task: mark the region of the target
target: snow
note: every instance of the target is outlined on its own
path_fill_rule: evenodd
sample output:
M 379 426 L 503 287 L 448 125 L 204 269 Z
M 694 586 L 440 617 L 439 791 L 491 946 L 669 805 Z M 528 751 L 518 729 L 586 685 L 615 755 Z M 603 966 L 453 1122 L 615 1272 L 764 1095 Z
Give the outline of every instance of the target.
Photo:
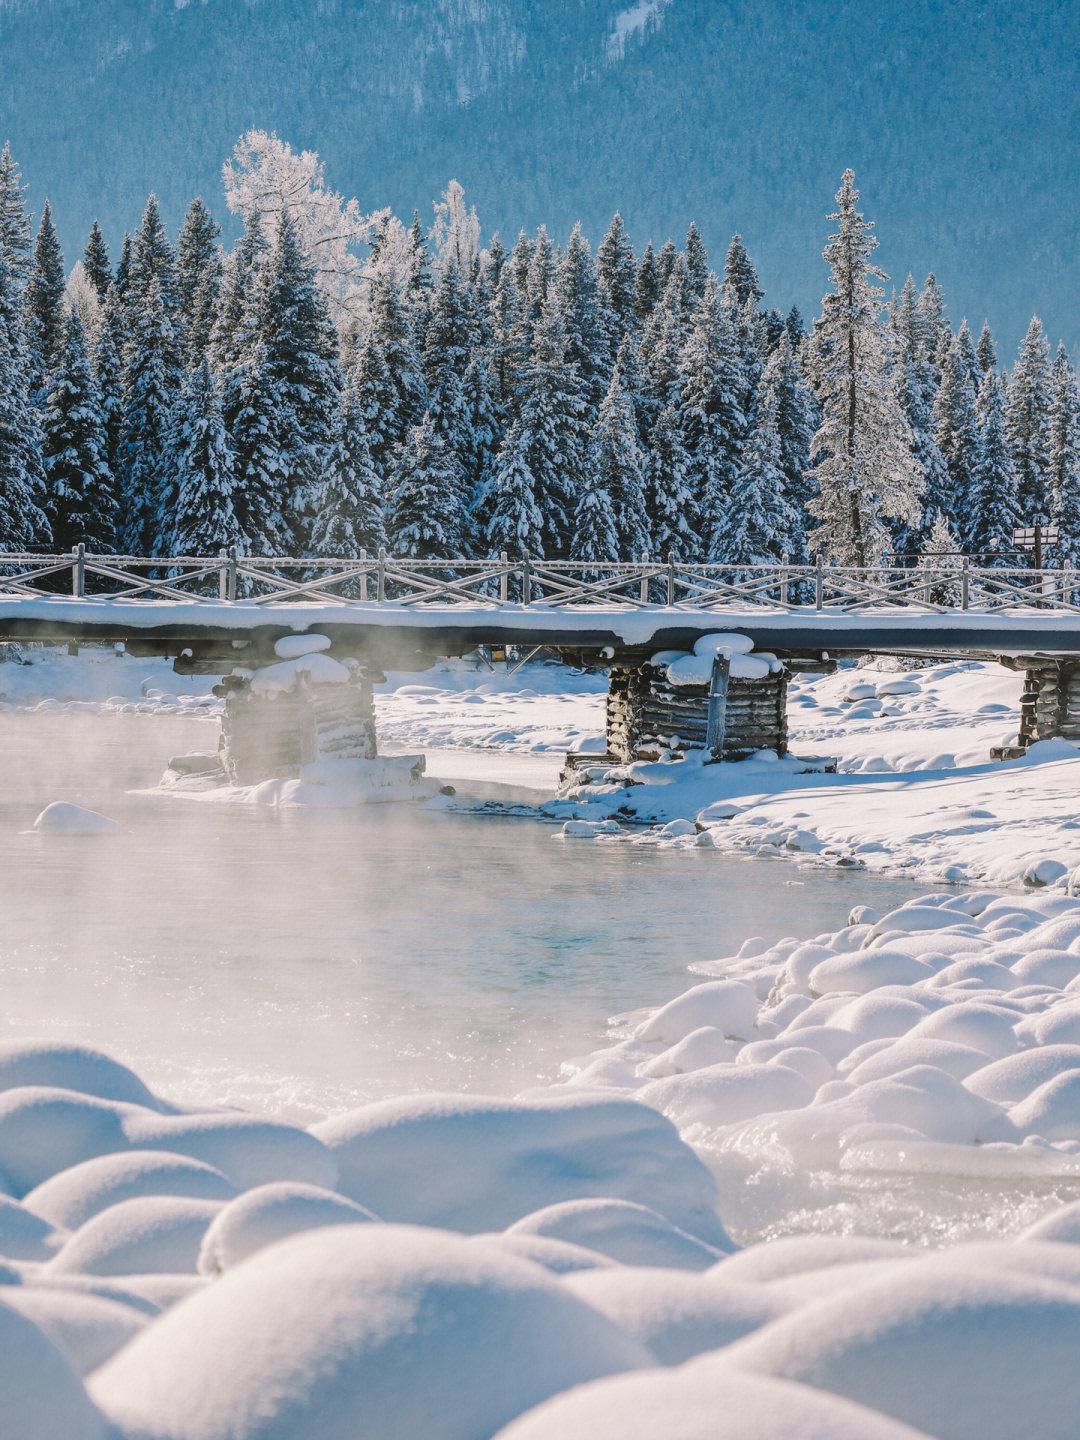
M 370 1212 L 334 1192 L 309 1185 L 279 1182 L 249 1189 L 213 1217 L 200 1246 L 197 1267 L 201 1274 L 214 1275 L 222 1273 L 263 1248 L 290 1235 L 323 1226 L 370 1222 L 376 1218 Z
M 106 1422 L 90 1400 L 68 1360 L 40 1326 L 6 1303 L 0 1294 L 0 1393 L 3 1397 L 2 1422 L 5 1434 L 17 1440 L 106 1440 Z
M 53 1273 L 67 1272 L 87 1275 L 121 1276 L 131 1274 L 189 1274 L 195 1269 L 202 1239 L 208 1227 L 221 1208 L 221 1202 L 169 1196 L 154 1196 L 124 1200 L 92 1216 L 74 1233 L 48 1265 Z
M 319 634 L 309 634 L 305 635 L 289 635 L 279 638 L 274 644 L 275 654 L 282 660 L 289 660 L 325 651 L 331 647 L 332 642 L 329 637 Z
M 266 700 L 294 689 L 302 679 L 309 684 L 343 684 L 351 681 L 350 671 L 346 666 L 317 650 L 311 651 L 305 649 L 300 653 L 277 664 L 260 668 L 251 679 L 250 686 L 252 693 Z M 277 641 L 274 649 L 282 645 L 283 641 Z
M 539 1236 L 566 1241 L 631 1266 L 662 1264 L 675 1269 L 700 1270 L 708 1267 L 720 1257 L 720 1249 L 705 1244 L 673 1225 L 657 1212 L 645 1206 L 617 1200 L 583 1199 L 549 1206 L 508 1226 L 507 1234 Z
M 24 1196 L 23 1207 L 57 1227 L 76 1230 L 96 1214 L 125 1200 L 161 1195 L 223 1202 L 236 1197 L 236 1187 L 218 1170 L 197 1160 L 163 1151 L 129 1150 L 102 1156 L 57 1172 Z
M 39 813 L 34 823 L 34 829 L 43 834 L 87 837 L 114 834 L 121 828 L 117 822 L 97 812 L 82 808 L 69 802 L 54 801 Z

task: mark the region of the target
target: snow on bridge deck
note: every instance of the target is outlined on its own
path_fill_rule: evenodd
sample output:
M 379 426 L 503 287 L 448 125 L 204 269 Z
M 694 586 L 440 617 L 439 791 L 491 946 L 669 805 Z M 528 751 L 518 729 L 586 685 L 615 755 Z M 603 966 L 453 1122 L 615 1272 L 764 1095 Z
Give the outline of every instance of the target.
M 0 640 L 89 641 L 137 640 L 142 649 L 158 648 L 165 655 L 191 644 L 228 644 L 236 638 L 271 642 L 284 634 L 319 631 L 347 649 L 418 652 L 433 656 L 465 653 L 479 644 L 537 646 L 575 650 L 690 648 L 704 634 L 734 630 L 752 638 L 756 648 L 791 655 L 865 653 L 949 653 L 1018 656 L 1035 654 L 1080 656 L 1080 613 L 1074 610 L 1021 607 L 991 611 L 887 606 L 857 610 L 806 607 L 776 608 L 746 602 L 695 609 L 686 606 L 454 604 L 382 601 L 284 602 L 94 598 L 0 594 Z

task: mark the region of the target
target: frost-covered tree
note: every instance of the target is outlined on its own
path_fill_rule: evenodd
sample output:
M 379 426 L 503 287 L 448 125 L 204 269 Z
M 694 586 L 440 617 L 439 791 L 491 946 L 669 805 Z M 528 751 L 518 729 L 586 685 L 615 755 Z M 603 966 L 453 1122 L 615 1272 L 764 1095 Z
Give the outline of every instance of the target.
M 83 266 L 88 280 L 93 286 L 101 303 L 105 301 L 106 293 L 113 278 L 109 260 L 108 250 L 98 221 L 95 219 L 92 224 L 82 259 Z
M 428 402 L 421 360 L 416 348 L 412 313 L 405 283 L 390 264 L 378 267 L 372 281 L 369 331 L 357 359 L 354 373 L 377 472 L 385 479 L 393 470 L 396 455 L 410 429 L 421 421 Z
M 522 291 L 523 342 L 531 347 L 534 330 L 541 320 L 555 278 L 556 266 L 554 251 L 546 227 L 542 225 L 538 230 L 536 240 L 531 247 L 527 274 Z
M 32 384 L 45 395 L 46 377 L 58 360 L 63 343 L 65 324 L 64 292 L 65 288 L 64 260 L 48 201 L 45 201 L 25 290 L 27 336 L 33 374 Z
M 24 188 L 19 169 L 11 153 L 10 144 L 6 142 L 0 155 L 0 263 L 7 267 L 7 281 L 11 295 L 21 295 L 27 276 L 29 265 L 30 226 L 24 203 Z
M 680 260 L 685 268 L 686 258 L 684 254 L 680 257 L 672 240 L 668 239 L 662 247 L 657 257 L 657 276 L 660 294 L 662 294 L 670 280 L 677 261 Z
M 691 301 L 700 301 L 704 296 L 710 273 L 707 250 L 700 232 L 696 224 L 692 222 L 687 235 L 685 250 L 688 290 Z
M 253 556 L 279 556 L 291 553 L 293 546 L 293 517 L 290 504 L 291 474 L 288 442 L 282 433 L 282 408 L 274 371 L 268 363 L 264 341 L 255 339 L 234 371 L 235 414 L 231 426 L 236 481 L 234 503 L 240 528 L 249 540 Z
M 15 227 L 5 230 L 5 247 L 0 249 L 0 547 L 10 550 L 23 550 L 46 546 L 51 538 L 48 522 L 42 507 L 44 481 L 40 430 L 29 396 L 28 379 L 29 375 L 21 289 L 17 287 L 7 256 L 12 251 L 7 242 Z M 11 218 L 0 215 L 6 223 Z
M 651 241 L 646 244 L 636 276 L 634 286 L 634 314 L 639 324 L 643 324 L 650 316 L 662 292 L 659 276 L 659 267 Z
M 422 422 L 410 430 L 398 464 L 396 483 L 392 495 L 388 527 L 391 551 L 397 556 L 422 559 L 455 559 L 463 556 L 460 497 L 464 482 L 459 460 L 449 448 L 430 414 L 425 413 Z
M 118 296 L 122 302 L 126 304 L 128 293 L 130 287 L 133 262 L 133 247 L 130 235 L 125 231 L 122 242 L 120 259 L 117 263 L 114 282 Z
M 74 266 L 65 286 L 64 295 L 64 304 L 65 314 L 73 309 L 77 312 L 85 335 L 92 333 L 96 327 L 101 309 L 101 304 L 96 289 L 87 276 L 83 262 L 79 260 Z
M 181 310 L 186 332 L 187 351 L 190 362 L 195 366 L 208 351 L 211 333 L 216 316 L 222 276 L 222 261 L 217 241 L 222 231 L 200 198 L 195 198 L 188 207 L 177 242 L 177 279 Z
M 882 289 L 873 282 L 887 278 L 869 259 L 878 242 L 859 210 L 853 171 L 845 171 L 832 220 L 839 223 L 824 252 L 835 289 L 824 298 L 822 315 L 815 323 L 813 376 L 823 419 L 811 446 L 818 493 L 809 508 L 819 523 L 811 539 L 827 557 L 841 564 L 865 566 L 877 559 L 888 545 L 887 520 L 918 524 L 922 475 L 911 452 L 909 427 L 900 404 L 888 330 L 880 323 Z
M 899 396 L 911 433 L 911 451 L 923 474 L 923 511 L 928 515 L 939 509 L 952 509 L 955 502 L 953 478 L 935 438 L 934 405 L 938 390 L 933 362 L 926 354 L 925 325 L 913 279 L 909 273 L 891 316 L 899 347 L 898 361 L 902 366 Z M 900 521 L 892 527 L 893 550 L 901 557 L 914 558 L 921 548 L 923 536 L 919 527 Z
M 124 493 L 126 486 L 121 450 L 125 411 L 125 368 L 124 357 L 127 350 L 126 322 L 122 305 L 114 284 L 110 284 L 98 313 L 91 336 L 93 370 L 98 389 L 105 440 L 105 457 L 118 496 Z
M 587 493 L 591 496 L 586 507 L 591 518 L 588 524 L 599 523 L 598 496 L 607 495 L 615 536 L 615 555 L 606 558 L 638 559 L 650 552 L 650 530 L 646 504 L 644 464 L 638 441 L 636 420 L 617 368 L 600 408 L 584 471 L 582 495 L 575 516 L 575 541 L 571 548 L 574 558 L 594 558 L 579 553 L 576 541 Z
M 596 274 L 590 250 L 578 224 L 574 227 L 565 252 L 554 277 L 553 300 L 559 309 L 566 338 L 565 360 L 575 368 L 583 388 L 589 424 L 593 422 L 608 385 L 612 361 L 609 337 L 604 326 Z
M 724 559 L 734 564 L 761 564 L 790 559 L 795 529 L 795 517 L 785 495 L 785 478 L 779 429 L 776 387 L 763 376 L 757 393 L 753 420 L 748 438 L 739 490 L 729 506 Z
M 619 547 L 613 503 L 602 472 L 597 466 L 587 465 L 583 476 L 575 510 L 571 546 L 574 559 L 594 565 L 609 563 L 619 559 Z
M 922 358 L 933 365 L 944 353 L 950 338 L 947 310 L 943 293 L 935 275 L 931 271 L 918 298 L 917 308 L 920 331 L 919 341 Z M 935 385 L 941 376 L 936 372 L 934 377 Z
M 925 598 L 932 604 L 954 606 L 961 604 L 961 575 L 963 559 L 960 553 L 960 544 L 947 519 L 940 511 L 935 513 L 920 555 L 920 568 L 924 576 Z
M 464 384 L 474 342 L 474 326 L 468 284 L 455 262 L 444 264 L 432 301 L 426 331 L 422 365 L 427 398 L 427 409 L 436 427 L 461 464 L 463 475 L 469 470 L 473 456 L 471 420 Z
M 236 478 L 234 456 L 224 425 L 219 397 L 205 356 L 189 373 L 183 389 L 174 444 L 177 472 L 177 504 L 170 552 L 176 555 L 201 556 L 215 555 L 223 549 L 249 553 L 250 544 L 239 523 L 235 503 Z
M 810 450 L 815 427 L 815 409 L 812 397 L 804 387 L 786 327 L 763 372 L 754 405 L 755 415 L 763 409 L 770 413 L 774 407 L 784 507 L 777 515 L 777 555 L 794 564 L 805 563 L 808 557 L 806 536 L 809 504 L 813 497 L 813 480 L 810 470 Z M 768 440 L 767 431 L 762 440 Z
M 178 357 L 182 344 L 182 326 L 175 251 L 168 238 L 156 196 L 152 193 L 148 198 L 138 233 L 132 245 L 129 284 L 126 300 L 129 306 L 137 306 L 148 295 L 152 285 L 156 284 L 165 314 L 170 324 Z
M 489 553 L 495 556 L 504 552 L 512 556 L 542 556 L 544 522 L 536 497 L 536 481 L 529 466 L 528 453 L 529 432 L 518 420 L 507 432 L 495 460 L 487 507 L 487 520 L 484 534 Z
M 1026 523 L 1045 518 L 1049 497 L 1049 418 L 1050 410 L 1049 349 L 1039 317 L 1033 317 L 1021 347 L 1010 385 L 1006 424 L 1016 478 L 1021 515 Z
M 1006 431 L 1005 409 L 1006 405 L 1005 380 L 989 369 L 983 376 L 977 402 L 980 431 L 980 443 L 976 466 L 968 484 L 962 533 L 965 549 L 975 563 L 1012 565 L 1017 559 L 1013 543 L 1013 528 L 1021 523 L 1016 478 Z
M 984 320 L 976 346 L 976 355 L 982 374 L 997 368 L 997 355 L 995 343 L 988 322 Z
M 1080 557 L 1080 398 L 1077 393 L 1076 379 L 1063 344 L 1059 344 L 1050 376 L 1049 455 L 1050 517 L 1059 528 L 1059 539 L 1051 553 L 1051 558 L 1075 565 Z
M 652 524 L 653 550 L 660 560 L 688 561 L 700 558 L 702 547 L 700 536 L 700 514 L 695 493 L 695 482 L 690 458 L 682 442 L 676 416 L 669 406 L 660 412 L 652 432 L 648 455 L 648 490 Z
M 229 211 L 245 216 L 256 214 L 266 235 L 277 234 L 283 214 L 291 218 L 298 245 L 312 266 L 320 290 L 335 323 L 343 323 L 346 317 L 363 314 L 364 282 L 363 246 L 373 237 L 380 215 L 363 216 L 355 199 L 347 200 L 326 186 L 323 164 L 312 150 L 297 154 L 274 134 L 255 128 L 242 135 L 222 172 Z
M 439 267 L 442 271 L 452 264 L 464 279 L 471 278 L 478 262 L 480 250 L 480 225 L 475 208 L 466 209 L 464 189 L 457 180 L 451 180 L 443 194 L 442 200 L 435 205 L 435 220 L 431 235 Z
M 728 307 L 723 303 L 715 279 L 710 280 L 679 361 L 679 425 L 682 442 L 690 458 L 708 560 L 727 560 L 729 509 L 736 501 L 742 474 L 742 454 L 747 425 L 743 402 L 745 376 Z
M 610 317 L 610 323 L 614 333 L 620 335 L 632 328 L 636 319 L 635 308 L 637 273 L 633 248 L 620 215 L 617 211 L 607 232 L 597 250 L 597 273 L 603 304 Z
M 64 552 L 82 541 L 91 552 L 108 552 L 114 548 L 118 513 L 107 458 L 107 444 L 98 389 L 89 361 L 82 324 L 76 311 L 70 310 L 61 349 L 52 372 L 43 425 L 43 453 L 47 513 L 55 546 Z
M 763 297 L 756 271 L 741 236 L 737 233 L 732 236 L 725 259 L 723 282 L 734 294 L 739 308 L 745 306 L 748 300 L 756 305 Z
M 381 485 L 372 463 L 369 442 L 358 399 L 354 391 L 347 389 L 342 396 L 334 443 L 329 455 L 321 504 L 312 533 L 312 549 L 315 554 L 327 558 L 356 558 L 362 549 L 374 554 L 387 542 Z
M 968 484 L 977 462 L 980 441 L 976 416 L 976 397 L 972 382 L 970 359 L 962 338 L 966 327 L 962 327 L 950 345 L 942 370 L 942 375 L 933 406 L 934 440 L 945 463 L 948 475 L 948 485 L 933 496 L 934 514 L 957 524 L 961 523 Z
M 125 375 L 124 413 L 120 461 L 123 483 L 119 494 L 121 545 L 128 554 L 167 553 L 175 521 L 176 479 L 173 433 L 174 412 L 183 376 L 177 360 L 177 342 L 174 326 L 165 306 L 158 278 L 152 275 L 145 294 L 129 293 L 130 328 Z

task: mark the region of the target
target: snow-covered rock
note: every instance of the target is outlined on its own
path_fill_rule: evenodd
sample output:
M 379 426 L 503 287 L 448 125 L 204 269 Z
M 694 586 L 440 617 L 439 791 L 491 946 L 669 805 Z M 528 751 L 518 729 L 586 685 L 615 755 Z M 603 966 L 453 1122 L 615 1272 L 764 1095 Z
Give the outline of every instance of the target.
M 97 812 L 63 801 L 55 801 L 46 806 L 38 815 L 34 823 L 34 829 L 42 834 L 82 837 L 102 836 L 119 833 L 120 827 L 119 823 Z

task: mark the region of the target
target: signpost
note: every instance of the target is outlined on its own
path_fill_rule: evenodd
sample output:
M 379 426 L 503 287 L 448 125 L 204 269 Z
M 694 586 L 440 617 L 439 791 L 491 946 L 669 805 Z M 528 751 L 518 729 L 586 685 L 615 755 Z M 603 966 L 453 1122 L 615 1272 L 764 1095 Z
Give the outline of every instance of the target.
M 1043 546 L 1052 546 L 1059 541 L 1059 527 L 1055 524 L 1036 521 L 1033 525 L 1013 528 L 1013 543 L 1017 548 L 1033 551 L 1034 568 L 1038 571 L 1043 570 Z

